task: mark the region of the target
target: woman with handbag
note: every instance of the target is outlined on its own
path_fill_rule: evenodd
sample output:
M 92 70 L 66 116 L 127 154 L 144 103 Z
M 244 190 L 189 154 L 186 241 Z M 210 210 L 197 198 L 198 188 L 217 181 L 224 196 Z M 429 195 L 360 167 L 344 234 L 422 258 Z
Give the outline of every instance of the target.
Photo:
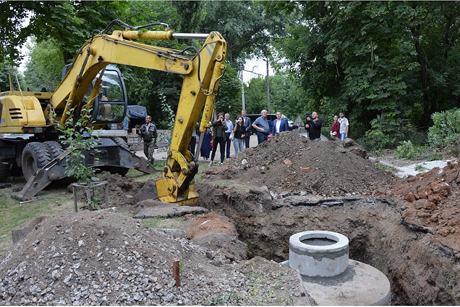
M 235 123 L 235 127 L 233 128 L 234 138 L 233 142 L 234 142 L 235 155 L 236 155 L 244 149 L 245 139 L 246 129 L 244 125 L 244 121 L 242 116 L 239 116 Z

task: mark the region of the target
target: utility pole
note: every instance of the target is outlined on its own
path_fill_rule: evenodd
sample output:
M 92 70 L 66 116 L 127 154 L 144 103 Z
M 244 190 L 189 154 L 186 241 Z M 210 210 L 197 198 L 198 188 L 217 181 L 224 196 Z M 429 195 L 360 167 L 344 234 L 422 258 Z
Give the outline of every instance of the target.
M 238 71 L 240 75 L 240 79 L 242 84 L 242 110 L 246 110 L 245 105 L 244 86 L 244 82 L 243 78 L 244 64 L 243 62 L 238 62 Z

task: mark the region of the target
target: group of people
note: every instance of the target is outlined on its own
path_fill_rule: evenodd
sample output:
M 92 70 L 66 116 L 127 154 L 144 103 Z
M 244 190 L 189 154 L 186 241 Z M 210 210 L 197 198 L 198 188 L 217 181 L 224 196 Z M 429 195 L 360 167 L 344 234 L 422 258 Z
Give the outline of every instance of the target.
M 345 112 L 340 112 L 340 117 L 334 114 L 334 119 L 333 123 L 331 127 L 330 135 L 333 141 L 339 139 L 343 141 L 346 138 L 348 138 L 349 128 L 349 121 L 345 116 Z M 318 117 L 317 112 L 312 112 L 311 117 L 309 113 L 307 113 L 307 120 L 305 128 L 308 132 L 310 140 L 315 141 L 320 141 L 321 136 L 322 121 Z
M 289 131 L 289 125 L 287 119 L 282 117 L 281 111 L 276 113 L 276 118 L 273 122 L 267 119 L 267 110 L 262 110 L 261 116 L 256 119 L 252 125 L 252 126 L 256 131 L 257 135 L 258 143 L 259 144 L 267 140 L 270 135 L 274 136 L 279 133 L 286 131 Z
M 216 121 L 212 123 L 210 128 L 204 133 L 201 149 L 201 156 L 206 160 L 208 160 L 211 153 L 210 166 L 213 163 L 218 145 L 220 150 L 220 162 L 223 163 L 225 157 L 227 158 L 231 158 L 230 152 L 230 148 L 232 140 L 234 145 L 235 155 L 244 150 L 244 148 L 249 148 L 251 122 L 250 118 L 245 115 L 247 115 L 245 110 L 243 110 L 240 116 L 236 119 L 234 123 L 230 120 L 230 113 L 225 114 L 219 113 Z
M 220 161 L 222 164 L 225 158 L 231 158 L 230 153 L 231 142 L 233 141 L 235 151 L 235 155 L 249 147 L 251 131 L 251 127 L 256 130 L 258 144 L 266 141 L 269 137 L 285 131 L 289 131 L 289 125 L 287 119 L 282 116 L 281 112 L 276 112 L 276 119 L 272 122 L 267 117 L 267 110 L 262 110 L 261 115 L 252 123 L 245 110 L 243 110 L 234 123 L 230 119 L 230 114 L 219 113 L 215 122 L 213 122 L 203 135 L 203 141 L 200 149 L 201 157 L 207 160 L 210 158 L 210 166 L 213 163 L 218 146 L 220 150 Z M 142 125 L 139 131 L 139 144 L 141 139 L 144 141 L 144 152 L 149 161 L 153 164 L 153 151 L 156 146 L 157 130 L 155 126 L 151 121 L 151 117 L 147 114 L 146 123 Z M 349 127 L 349 123 L 344 112 L 340 112 L 340 118 L 335 114 L 330 133 L 332 140 L 343 140 L 348 137 Z M 318 117 L 317 112 L 312 112 L 311 116 L 307 113 L 305 128 L 308 132 L 310 140 L 315 141 L 319 141 L 321 137 L 322 122 Z M 197 131 L 199 124 L 197 123 L 196 129 L 194 129 L 189 147 L 190 152 L 195 156 L 196 139 Z
M 349 128 L 349 122 L 347 118 L 345 117 L 345 113 L 341 111 L 340 115 L 340 119 L 337 115 L 334 115 L 334 119 L 333 123 L 331 127 L 330 135 L 333 140 L 338 139 L 342 140 L 342 141 L 346 138 L 348 138 Z

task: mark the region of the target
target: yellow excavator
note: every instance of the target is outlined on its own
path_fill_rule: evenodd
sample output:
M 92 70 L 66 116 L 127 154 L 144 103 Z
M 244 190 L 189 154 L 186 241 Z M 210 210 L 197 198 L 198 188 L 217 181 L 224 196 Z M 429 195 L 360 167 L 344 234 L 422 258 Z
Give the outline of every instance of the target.
M 120 169 L 135 168 L 147 173 L 154 170 L 147 160 L 141 159 L 130 152 L 117 135 L 117 119 L 123 119 L 126 113 L 126 103 L 122 104 L 124 86 L 105 91 L 103 76 L 108 77 L 107 86 L 114 83 L 114 72 L 109 69 L 111 64 L 135 66 L 180 74 L 184 76 L 175 122 L 162 179 L 156 182 L 158 200 L 162 201 L 189 205 L 198 203 L 198 197 L 194 185 L 194 177 L 198 170 L 198 163 L 187 149 L 197 122 L 201 113 L 200 131 L 204 132 L 209 124 L 212 116 L 219 83 L 225 70 L 226 42 L 218 32 L 212 32 L 208 34 L 176 33 L 170 30 L 168 25 L 161 23 L 151 24 L 139 27 L 133 27 L 119 20 L 114 20 L 102 31 L 95 35 L 83 45 L 57 88 L 54 92 L 25 92 L 12 90 L 0 94 L 0 177 L 5 171 L 5 165 L 11 170 L 12 165 L 19 166 L 28 181 L 16 199 L 29 200 L 50 183 L 65 178 L 66 152 L 57 141 L 58 137 L 54 121 L 58 121 L 63 125 L 71 116 L 78 118 L 82 110 L 92 110 L 93 127 L 98 129 L 100 141 L 99 153 L 95 153 L 99 159 L 95 167 L 110 166 Z M 154 41 L 175 39 L 198 39 L 205 40 L 200 50 L 192 46 L 181 51 L 138 42 L 142 40 Z M 165 26 L 164 31 L 148 30 L 154 26 Z M 115 30 L 109 33 L 115 25 L 122 25 L 126 30 Z

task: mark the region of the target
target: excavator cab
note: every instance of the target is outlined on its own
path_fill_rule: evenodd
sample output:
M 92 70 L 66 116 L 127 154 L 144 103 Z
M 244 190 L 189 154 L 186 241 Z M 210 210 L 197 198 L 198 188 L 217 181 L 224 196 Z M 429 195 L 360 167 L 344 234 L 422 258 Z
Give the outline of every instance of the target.
M 101 90 L 95 101 L 93 108 L 93 121 L 97 124 L 106 124 L 101 128 L 108 130 L 117 130 L 122 127 L 122 123 L 126 115 L 127 109 L 127 94 L 120 70 L 113 65 L 109 65 L 104 71 Z
M 108 65 L 105 69 L 100 71 L 97 77 L 93 81 L 86 91 L 85 98 L 82 99 L 83 104 L 86 104 L 95 85 L 97 79 L 102 73 L 102 81 L 100 91 L 94 102 L 92 109 L 92 122 L 95 129 L 110 130 L 123 130 L 123 124 L 127 111 L 127 93 L 121 72 L 116 65 Z M 69 64 L 65 66 L 61 77 L 64 78 L 68 69 L 73 65 Z

